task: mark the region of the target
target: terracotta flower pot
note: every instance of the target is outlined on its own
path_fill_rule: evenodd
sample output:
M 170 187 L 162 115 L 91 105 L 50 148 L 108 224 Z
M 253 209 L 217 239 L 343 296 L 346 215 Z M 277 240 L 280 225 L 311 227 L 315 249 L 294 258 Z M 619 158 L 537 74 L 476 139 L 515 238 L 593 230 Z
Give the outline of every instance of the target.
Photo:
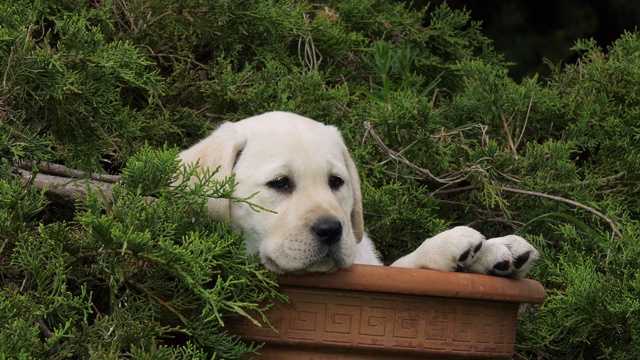
M 462 358 L 511 359 L 514 347 L 519 303 L 542 303 L 546 297 L 541 283 L 526 279 L 511 279 L 485 275 L 359 265 L 355 265 L 348 269 L 329 275 L 283 276 L 279 277 L 280 291 L 289 297 L 290 304 L 278 304 L 268 312 L 268 319 L 278 332 L 267 326 L 257 327 L 244 318 L 233 318 L 227 325 L 228 332 L 240 335 L 243 339 L 265 344 L 260 359 L 436 359 Z

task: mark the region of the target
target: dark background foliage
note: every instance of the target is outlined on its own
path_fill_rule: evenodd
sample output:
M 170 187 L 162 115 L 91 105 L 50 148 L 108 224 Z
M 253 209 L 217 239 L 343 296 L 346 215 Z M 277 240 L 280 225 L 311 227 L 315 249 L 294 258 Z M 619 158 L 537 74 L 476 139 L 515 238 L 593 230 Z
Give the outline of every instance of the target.
M 548 62 L 554 65 L 576 62 L 578 55 L 569 49 L 578 38 L 593 38 L 599 44 L 604 46 L 609 45 L 625 31 L 634 31 L 640 23 L 640 3 L 633 0 L 600 0 L 594 1 L 584 0 L 494 1 L 452 0 L 445 2 L 455 9 L 465 8 L 471 11 L 473 19 L 483 22 L 483 34 L 493 40 L 496 51 L 505 55 L 506 60 L 513 63 L 510 67 L 510 75 L 518 81 L 524 76 L 532 76 L 536 73 L 546 77 L 550 74 Z M 421 8 L 430 3 L 432 7 L 445 1 L 430 1 L 417 0 L 412 3 L 415 8 Z

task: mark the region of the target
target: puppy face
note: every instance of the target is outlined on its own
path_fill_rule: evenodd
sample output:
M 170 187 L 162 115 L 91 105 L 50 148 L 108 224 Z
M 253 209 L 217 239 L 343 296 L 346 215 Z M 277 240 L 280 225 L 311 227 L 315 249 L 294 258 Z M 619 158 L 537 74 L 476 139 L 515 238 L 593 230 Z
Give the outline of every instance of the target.
M 218 178 L 236 173 L 237 186 L 233 196 L 243 198 L 256 194 L 250 201 L 277 213 L 262 211 L 256 212 L 244 203 L 225 200 L 209 200 L 211 216 L 220 220 L 231 220 L 233 230 L 243 233 L 248 253 L 257 253 L 265 267 L 274 272 L 285 273 L 327 272 L 350 266 L 354 261 L 356 246 L 363 236 L 360 186 L 356 170 L 337 129 L 294 114 L 275 112 L 223 125 L 208 138 L 179 155 L 185 163 L 200 160 L 201 164 L 214 169 L 220 167 Z

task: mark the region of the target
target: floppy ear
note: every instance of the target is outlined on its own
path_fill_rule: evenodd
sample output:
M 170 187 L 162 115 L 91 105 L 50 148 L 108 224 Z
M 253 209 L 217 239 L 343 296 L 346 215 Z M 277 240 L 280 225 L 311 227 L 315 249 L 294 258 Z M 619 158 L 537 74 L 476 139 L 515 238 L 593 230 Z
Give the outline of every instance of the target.
M 194 163 L 198 161 L 201 167 L 214 170 L 218 167 L 218 171 L 213 178 L 217 180 L 222 180 L 226 177 L 231 176 L 235 162 L 246 143 L 246 137 L 238 133 L 235 123 L 224 123 L 209 136 L 191 147 L 181 152 L 178 156 L 183 163 Z M 210 217 L 217 221 L 230 221 L 230 200 L 226 199 L 209 199 L 207 204 Z
M 354 205 L 351 214 L 351 222 L 356 241 L 358 244 L 362 241 L 364 234 L 364 227 L 363 212 L 361 191 L 360 182 L 357 169 L 346 147 L 343 144 L 343 154 L 349 175 L 350 183 L 353 193 Z

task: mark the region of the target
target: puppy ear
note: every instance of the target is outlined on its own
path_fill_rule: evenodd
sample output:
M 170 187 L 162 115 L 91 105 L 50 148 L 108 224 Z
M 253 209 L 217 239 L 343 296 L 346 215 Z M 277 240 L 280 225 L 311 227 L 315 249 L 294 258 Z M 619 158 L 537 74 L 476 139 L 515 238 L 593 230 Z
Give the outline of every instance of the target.
M 240 153 L 246 144 L 246 137 L 241 135 L 236 129 L 235 123 L 224 123 L 209 136 L 191 147 L 181 152 L 178 156 L 183 163 L 195 163 L 199 160 L 199 165 L 203 168 L 208 168 L 212 170 L 219 169 L 213 178 L 217 180 L 222 180 L 226 177 L 231 176 L 236 161 Z M 230 221 L 230 200 L 226 199 L 209 199 L 207 204 L 210 217 L 217 221 Z M 191 179 L 192 183 L 196 179 Z
M 362 241 L 364 234 L 364 227 L 363 212 L 361 191 L 360 182 L 357 169 L 345 145 L 343 147 L 343 154 L 349 175 L 350 183 L 353 193 L 354 205 L 351 214 L 351 222 L 356 241 L 358 244 Z

